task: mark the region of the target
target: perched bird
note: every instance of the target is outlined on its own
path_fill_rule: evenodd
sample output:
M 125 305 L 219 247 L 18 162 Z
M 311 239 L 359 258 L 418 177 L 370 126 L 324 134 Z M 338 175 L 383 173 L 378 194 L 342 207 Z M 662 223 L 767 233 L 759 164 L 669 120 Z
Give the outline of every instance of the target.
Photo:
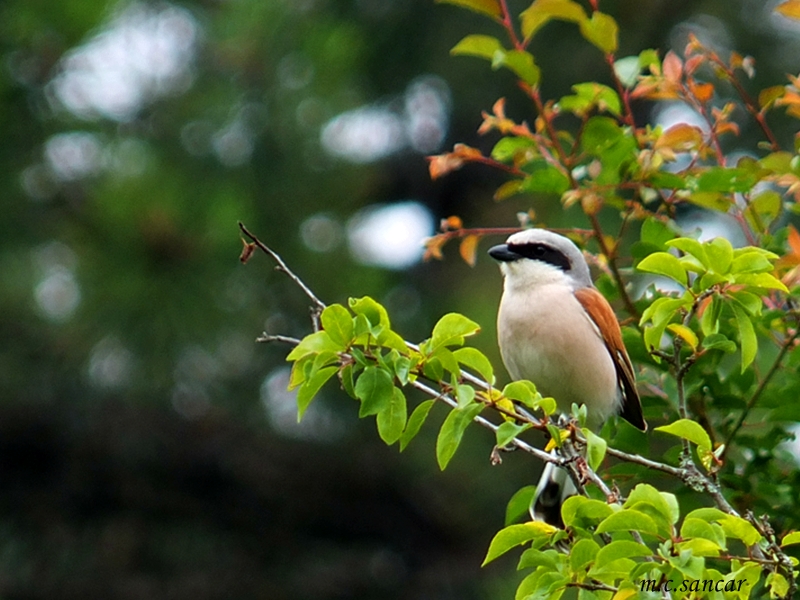
M 596 429 L 612 415 L 618 414 L 643 432 L 646 428 L 632 365 L 624 345 L 619 324 L 611 306 L 593 284 L 585 258 L 575 244 L 565 237 L 545 229 L 529 229 L 511 235 L 505 243 L 491 248 L 488 253 L 499 262 L 504 278 L 504 289 L 498 313 L 498 342 L 503 361 L 512 378 L 531 380 L 543 396 L 555 398 L 560 411 L 569 413 L 572 403 L 587 405 L 587 426 Z M 557 525 L 561 524 L 560 507 L 564 500 L 577 491 L 564 470 L 547 462 L 532 505 L 535 518 Z

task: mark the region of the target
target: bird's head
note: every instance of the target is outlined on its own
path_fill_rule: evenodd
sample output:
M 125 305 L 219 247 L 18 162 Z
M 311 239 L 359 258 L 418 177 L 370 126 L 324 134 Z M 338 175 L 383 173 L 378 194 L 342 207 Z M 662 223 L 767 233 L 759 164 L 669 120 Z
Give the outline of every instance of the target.
M 529 229 L 512 234 L 505 243 L 492 247 L 488 252 L 498 262 L 509 286 L 529 289 L 533 287 L 553 283 L 565 283 L 575 290 L 593 285 L 587 263 L 582 253 L 575 244 L 566 237 L 544 229 Z

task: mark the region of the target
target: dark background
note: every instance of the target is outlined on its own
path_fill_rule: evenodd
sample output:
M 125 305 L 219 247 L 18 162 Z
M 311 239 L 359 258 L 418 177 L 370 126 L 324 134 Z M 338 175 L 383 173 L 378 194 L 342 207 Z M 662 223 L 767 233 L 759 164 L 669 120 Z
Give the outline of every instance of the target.
M 310 330 L 306 298 L 261 255 L 240 266 L 238 219 L 274 247 L 325 302 L 344 302 L 348 296 L 371 295 L 388 306 L 396 327 L 407 339 L 421 340 L 444 312 L 461 311 L 484 326 L 475 343 L 496 361 L 494 317 L 501 284 L 497 268 L 482 256 L 474 269 L 459 261 L 455 246 L 446 248 L 446 260 L 393 269 L 358 262 L 348 247 L 358 225 L 351 218 L 363 207 L 415 201 L 429 212 L 428 236 L 441 218 L 458 213 L 468 226 L 514 226 L 517 212 L 533 206 L 544 223 L 584 225 L 550 198 L 519 198 L 497 205 L 490 195 L 503 178 L 478 165 L 431 183 L 424 158 L 462 141 L 489 150 L 493 141 L 476 135 L 481 112 L 506 95 L 509 114 L 520 120 L 534 118 L 507 72 L 494 73 L 479 59 L 449 57 L 448 50 L 466 33 L 502 33 L 500 28 L 476 14 L 422 0 L 227 0 L 163 3 L 86 0 L 5 0 L 0 6 L 0 434 L 0 594 L 1 598 L 500 598 L 514 594 L 513 559 L 478 568 L 493 533 L 502 526 L 506 502 L 519 487 L 535 482 L 538 464 L 512 453 L 497 467 L 489 466 L 490 434 L 473 429 L 446 473 L 439 473 L 434 456 L 435 432 L 447 411 L 435 408 L 428 426 L 403 455 L 379 442 L 372 420 L 358 421 L 355 404 L 330 384 L 302 426 L 295 425 L 293 397 L 285 392 L 287 348 L 255 344 L 262 330 L 301 337 Z M 757 59 L 753 90 L 784 82 L 784 72 L 796 72 L 800 35 L 760 1 L 611 0 L 600 3 L 621 25 L 620 57 L 649 48 L 682 50 L 690 29 L 725 55 L 734 48 Z M 568 24 L 552 23 L 541 32 L 531 47 L 543 71 L 545 97 L 564 95 L 575 81 L 606 80 L 602 57 Z M 353 148 L 375 142 L 378 149 L 355 162 L 342 154 L 345 137 L 325 144 L 324 128 L 335 116 L 368 107 L 373 110 Z M 366 227 L 390 247 L 389 222 Z M 394 137 L 382 147 L 380 122 L 394 124 Z M 651 118 L 649 105 L 636 106 L 641 124 Z M 743 128 L 742 145 L 752 147 L 752 128 Z

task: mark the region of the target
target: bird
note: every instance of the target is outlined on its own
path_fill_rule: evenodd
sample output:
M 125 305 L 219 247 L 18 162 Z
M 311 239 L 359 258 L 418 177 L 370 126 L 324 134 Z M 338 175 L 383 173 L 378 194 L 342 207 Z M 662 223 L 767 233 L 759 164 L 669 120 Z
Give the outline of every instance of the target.
M 546 229 L 532 228 L 512 234 L 505 243 L 489 248 L 488 254 L 499 262 L 504 281 L 497 321 L 498 344 L 503 362 L 513 380 L 531 380 L 543 396 L 555 398 L 559 412 L 568 413 L 573 403 L 587 406 L 587 427 L 597 430 L 610 416 L 619 415 L 639 430 L 646 431 L 640 398 L 636 388 L 634 370 L 623 341 L 620 326 L 612 307 L 594 285 L 587 262 L 578 247 L 568 238 Z M 562 527 L 560 510 L 562 502 L 578 491 L 566 472 L 547 461 L 531 505 L 533 518 Z

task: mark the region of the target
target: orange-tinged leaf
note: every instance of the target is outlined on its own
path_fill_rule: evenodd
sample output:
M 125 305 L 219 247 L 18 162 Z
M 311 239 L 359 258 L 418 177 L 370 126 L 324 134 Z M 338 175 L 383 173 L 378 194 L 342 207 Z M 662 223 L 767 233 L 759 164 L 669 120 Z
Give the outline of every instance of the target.
M 443 231 L 454 230 L 458 230 L 463 228 L 463 223 L 460 217 L 454 215 L 444 219 L 442 219 L 440 223 L 440 229 Z
M 789 225 L 787 241 L 793 253 L 800 257 L 800 233 L 793 225 Z
M 475 266 L 476 262 L 477 250 L 478 243 L 481 237 L 477 235 L 467 235 L 461 242 L 459 248 L 459 252 L 464 261 L 471 266 Z
M 665 57 L 662 66 L 665 79 L 669 82 L 675 84 L 680 83 L 683 71 L 683 65 L 679 57 L 673 51 L 669 51 Z
M 679 123 L 669 128 L 657 139 L 654 147 L 658 150 L 668 148 L 676 152 L 687 152 L 699 148 L 703 141 L 702 131 L 698 127 L 690 125 L 686 123 Z
M 483 158 L 482 153 L 478 149 L 462 144 L 455 144 L 453 152 L 434 156 L 427 157 L 429 164 L 429 171 L 430 177 L 434 180 L 448 173 L 461 168 L 465 162 Z
M 692 93 L 701 103 L 705 103 L 712 99 L 714 91 L 714 86 L 709 83 L 703 83 L 689 82 L 689 88 Z
M 789 18 L 800 20 L 800 0 L 789 0 L 777 6 L 774 10 L 780 14 Z
M 443 259 L 442 248 L 447 241 L 447 237 L 441 235 L 437 235 L 427 239 L 424 243 L 425 250 L 423 260 L 429 260 L 433 258 L 440 260 Z
M 438 178 L 462 167 L 464 163 L 464 160 L 451 153 L 428 157 L 429 165 L 429 174 L 432 180 L 436 180 Z

